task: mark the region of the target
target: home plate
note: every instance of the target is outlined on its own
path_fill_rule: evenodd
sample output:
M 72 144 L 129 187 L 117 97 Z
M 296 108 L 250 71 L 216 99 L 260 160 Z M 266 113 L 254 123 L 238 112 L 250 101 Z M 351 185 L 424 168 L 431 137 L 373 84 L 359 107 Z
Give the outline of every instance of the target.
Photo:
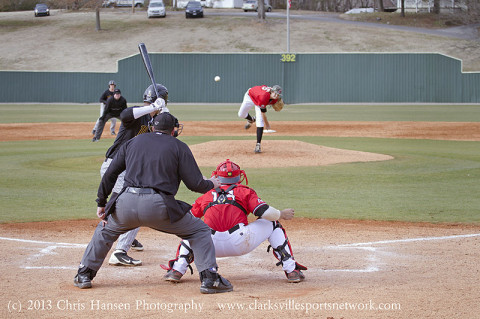
M 276 131 L 277 130 L 270 129 L 266 129 L 265 128 L 264 133 L 275 133 Z

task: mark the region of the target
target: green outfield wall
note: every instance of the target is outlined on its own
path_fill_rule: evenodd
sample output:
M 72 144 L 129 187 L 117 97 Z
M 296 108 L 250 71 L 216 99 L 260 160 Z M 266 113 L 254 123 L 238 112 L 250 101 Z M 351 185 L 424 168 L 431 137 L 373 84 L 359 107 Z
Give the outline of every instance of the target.
M 150 53 L 157 82 L 164 84 L 169 90 L 169 101 L 181 103 L 240 103 L 246 90 L 251 86 L 263 84 L 269 85 L 280 84 L 284 89 L 285 102 L 289 104 L 308 103 L 470 103 L 480 103 L 480 73 L 463 73 L 460 60 L 440 54 L 420 53 L 313 53 L 309 54 L 255 53 Z M 43 102 L 50 103 L 88 103 L 97 102 L 102 92 L 107 88 L 108 80 L 115 80 L 129 103 L 142 102 L 142 94 L 150 82 L 139 54 L 118 61 L 118 73 L 78 72 L 56 72 L 0 71 L 0 102 L 7 103 Z M 215 75 L 221 76 L 221 81 L 214 82 Z

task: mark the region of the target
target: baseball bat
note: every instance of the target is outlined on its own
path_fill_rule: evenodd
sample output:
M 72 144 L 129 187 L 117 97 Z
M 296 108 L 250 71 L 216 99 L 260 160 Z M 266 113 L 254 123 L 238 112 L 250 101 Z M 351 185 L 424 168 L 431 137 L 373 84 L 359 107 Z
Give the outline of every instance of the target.
M 150 59 L 148 53 L 147 49 L 144 43 L 140 43 L 138 46 L 142 59 L 149 77 L 151 81 L 156 94 L 157 98 L 160 97 L 159 93 L 157 90 L 156 83 Z

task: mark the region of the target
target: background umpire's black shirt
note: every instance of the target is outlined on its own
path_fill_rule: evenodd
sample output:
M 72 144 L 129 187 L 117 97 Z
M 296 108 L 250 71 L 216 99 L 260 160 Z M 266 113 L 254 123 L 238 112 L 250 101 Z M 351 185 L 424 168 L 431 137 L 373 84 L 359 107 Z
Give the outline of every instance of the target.
M 147 133 L 138 136 L 128 141 L 122 145 L 105 173 L 98 190 L 98 197 L 97 201 L 99 207 L 104 207 L 108 196 L 113 188 L 119 174 L 126 169 L 124 180 L 124 188 L 129 187 L 133 187 L 152 188 L 165 196 L 168 208 L 169 195 L 173 200 L 173 197 L 177 192 L 181 181 L 183 181 L 187 188 L 194 192 L 204 193 L 213 188 L 213 182 L 204 179 L 189 147 L 183 142 L 169 135 L 157 133 Z

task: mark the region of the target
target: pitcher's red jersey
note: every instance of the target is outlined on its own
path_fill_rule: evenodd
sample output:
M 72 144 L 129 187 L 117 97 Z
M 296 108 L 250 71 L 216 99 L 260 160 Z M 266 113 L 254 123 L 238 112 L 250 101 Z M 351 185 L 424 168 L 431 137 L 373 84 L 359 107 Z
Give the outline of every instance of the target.
M 256 106 L 258 106 L 261 108 L 266 108 L 267 105 L 272 105 L 276 103 L 278 99 L 272 99 L 271 101 L 270 96 L 269 87 L 265 85 L 261 85 L 263 86 L 255 86 L 249 89 L 248 93 L 250 97 Z

